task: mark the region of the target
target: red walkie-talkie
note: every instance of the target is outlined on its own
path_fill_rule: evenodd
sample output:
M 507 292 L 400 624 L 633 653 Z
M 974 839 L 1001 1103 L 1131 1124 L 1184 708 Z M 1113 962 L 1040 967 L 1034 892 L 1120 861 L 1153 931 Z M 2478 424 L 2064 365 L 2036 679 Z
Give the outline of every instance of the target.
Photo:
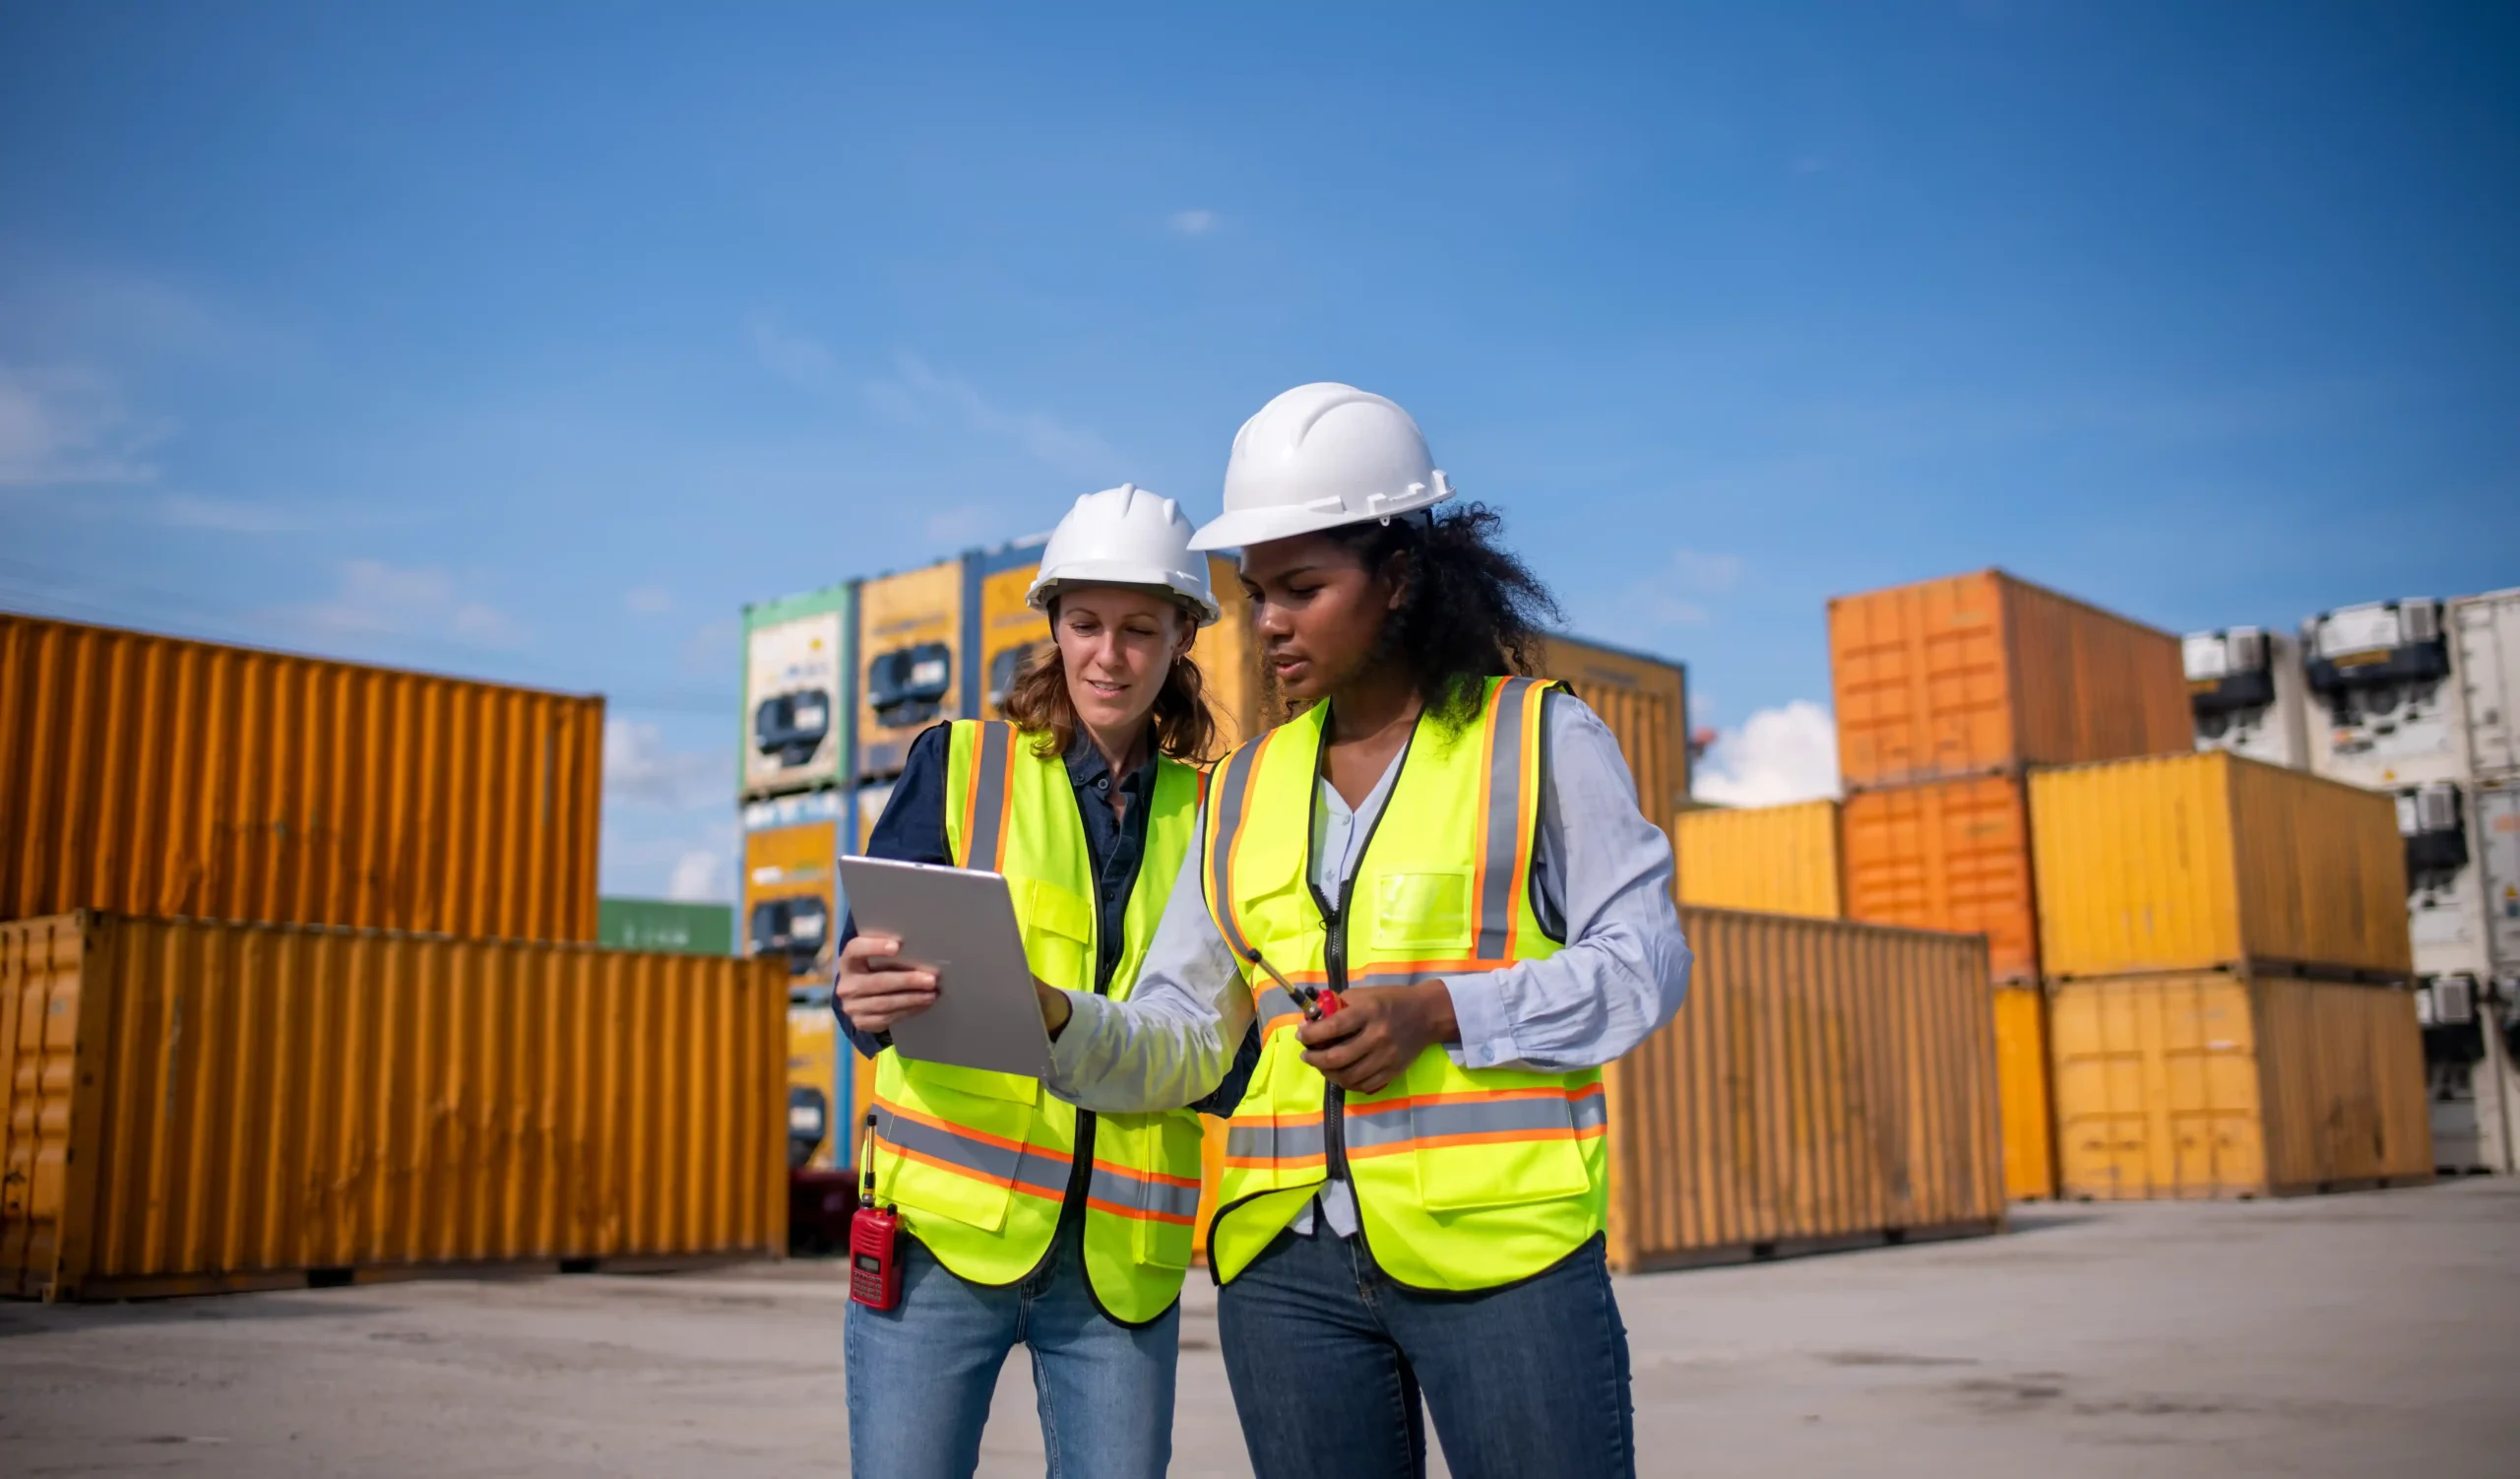
M 893 1210 L 876 1206 L 872 1144 L 876 1116 L 871 1109 L 866 1118 L 866 1133 L 861 1148 L 862 1177 L 860 1207 L 852 1216 L 849 1243 L 850 1262 L 850 1295 L 851 1301 L 881 1312 L 896 1307 L 900 1294 L 900 1267 L 895 1255 L 899 1222 Z

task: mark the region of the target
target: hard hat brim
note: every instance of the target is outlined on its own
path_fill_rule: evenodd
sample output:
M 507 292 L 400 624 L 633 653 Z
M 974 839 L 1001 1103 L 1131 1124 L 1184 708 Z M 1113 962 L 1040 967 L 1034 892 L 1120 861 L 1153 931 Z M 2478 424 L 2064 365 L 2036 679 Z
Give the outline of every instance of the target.
M 1037 577 L 1027 592 L 1027 605 L 1038 611 L 1046 611 L 1051 598 L 1063 591 L 1098 586 L 1131 589 L 1164 596 L 1188 609 L 1201 628 L 1220 620 L 1221 609 L 1202 581 L 1194 587 L 1187 576 L 1158 576 L 1143 566 L 1115 561 L 1084 561 L 1064 565 L 1056 577 Z
M 1193 551 L 1238 549 L 1302 535 L 1395 518 L 1428 508 L 1453 496 L 1450 487 L 1439 484 L 1433 495 L 1405 500 L 1393 499 L 1385 506 L 1369 512 L 1355 512 L 1345 509 L 1313 509 L 1296 506 L 1262 507 L 1227 512 L 1196 530 L 1188 545 Z

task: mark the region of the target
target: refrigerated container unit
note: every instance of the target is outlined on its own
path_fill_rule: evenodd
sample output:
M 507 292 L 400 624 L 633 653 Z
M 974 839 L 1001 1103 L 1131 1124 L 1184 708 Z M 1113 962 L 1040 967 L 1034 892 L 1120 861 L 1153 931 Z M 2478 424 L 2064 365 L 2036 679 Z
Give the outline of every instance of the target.
M 1992 569 L 1835 599 L 1828 603 L 1833 693 L 1838 727 L 1841 780 L 1848 792 L 1983 775 L 2019 775 L 2023 768 L 2189 750 L 2194 733 L 2178 641 L 2169 634 Z
M 747 798 L 828 787 L 851 775 L 847 705 L 851 701 L 852 586 L 846 584 L 744 608 L 743 622 L 745 675 L 742 699 L 740 795 Z
M 2306 682 L 2312 694 L 2310 768 L 2318 774 L 2377 790 L 2468 778 L 2468 737 L 2451 646 L 2442 623 L 2443 604 L 2430 598 L 2362 604 L 2320 613 L 2302 624 Z
M 2250 625 L 2188 634 L 2180 644 L 2197 749 L 2224 751 L 2292 768 L 2306 768 L 2309 756 L 2305 681 L 2298 643 L 2290 637 Z
M 978 675 L 971 671 L 962 649 L 977 618 L 976 556 L 963 556 L 908 571 L 858 582 L 856 662 L 860 671 L 855 752 L 856 780 L 881 780 L 899 774 L 915 735 L 938 721 L 971 715 L 979 701 Z
M 595 938 L 604 700 L 64 621 L 0 613 L 0 918 L 24 918 L 87 907 L 127 913 L 377 928 L 474 936 L 586 941 Z
M 977 619 L 975 625 L 970 670 L 979 675 L 982 690 L 976 712 L 980 717 L 1001 718 L 1004 699 L 1028 664 L 1050 644 L 1047 617 L 1030 607 L 1028 597 L 1047 535 L 1037 535 L 979 552 L 975 561 L 978 570 Z
M 2520 933 L 2520 817 L 2513 804 L 2520 800 L 2508 783 L 2482 783 L 2469 787 L 2439 782 L 2399 791 L 2396 804 L 2409 877 L 2408 906 L 2437 1157 L 2444 1171 L 2509 1173 L 2520 1169 L 2510 1129 L 2520 1107 L 2520 1083 L 2513 1078 L 2511 989 L 2520 972 L 2513 948 Z
M 2467 729 L 2469 763 L 2476 779 L 2520 779 L 2520 588 L 2461 598 L 2451 602 L 2449 620 Z
M 733 955 L 733 909 L 728 905 L 647 899 L 605 897 L 598 900 L 598 943 L 607 948 L 712 955 Z
M 807 985 L 828 981 L 842 910 L 836 866 L 848 828 L 850 794 L 838 791 L 825 791 L 750 804 L 744 809 L 742 907 L 744 955 L 781 958 L 790 976 Z

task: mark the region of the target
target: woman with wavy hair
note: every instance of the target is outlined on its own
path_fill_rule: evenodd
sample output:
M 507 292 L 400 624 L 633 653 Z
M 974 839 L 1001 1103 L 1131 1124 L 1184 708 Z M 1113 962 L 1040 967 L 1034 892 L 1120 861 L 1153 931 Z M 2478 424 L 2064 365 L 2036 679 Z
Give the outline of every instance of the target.
M 1170 1104 L 1102 1115 L 1045 1095 L 1039 1079 L 907 1060 L 889 1049 L 888 1029 L 935 1001 L 937 974 L 898 959 L 899 940 L 852 931 L 841 951 L 834 1002 L 858 1049 L 878 1060 L 868 1151 L 874 1195 L 900 1218 L 901 1294 L 890 1309 L 848 1306 L 846 1359 L 852 1473 L 910 1479 L 972 1474 L 1001 1364 L 1017 1343 L 1030 1348 L 1050 1472 L 1153 1479 L 1168 1465 L 1181 1282 L 1190 1256 L 1202 1139 L 1197 1114 Z M 1172 501 L 1128 485 L 1081 497 L 1050 538 L 1029 601 L 1047 616 L 1052 648 L 1014 684 L 1001 721 L 941 724 L 918 737 L 870 842 L 872 856 L 1003 872 L 1046 1018 L 1077 998 L 1126 1000 L 1195 840 L 1199 772 L 1215 734 L 1191 648 L 1198 629 L 1219 615 L 1187 521 Z

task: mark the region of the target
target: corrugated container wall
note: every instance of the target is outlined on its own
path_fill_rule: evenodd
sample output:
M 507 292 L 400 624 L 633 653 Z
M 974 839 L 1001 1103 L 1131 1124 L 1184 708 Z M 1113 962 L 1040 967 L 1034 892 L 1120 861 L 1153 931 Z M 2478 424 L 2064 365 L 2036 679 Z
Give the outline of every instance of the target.
M 1701 807 L 1678 812 L 1672 824 L 1680 902 L 1711 907 L 1761 911 L 1816 918 L 1842 918 L 1843 904 L 1839 851 L 1839 804 L 1825 800 L 1792 804 L 1742 808 Z
M 1686 738 L 1686 676 L 1683 665 L 1654 656 L 1625 651 L 1566 635 L 1551 635 L 1546 642 L 1540 675 L 1566 682 L 1600 716 L 1618 740 L 1634 776 L 1641 807 L 1649 818 L 1667 817 L 1689 804 L 1689 764 Z
M 2448 617 L 2463 695 L 2471 763 L 2478 777 L 2505 778 L 2520 775 L 2520 588 L 2463 598 L 2451 604 Z
M 939 720 L 964 717 L 963 696 L 967 592 L 976 608 L 976 595 L 967 579 L 968 559 L 956 558 L 918 569 L 863 580 L 858 589 L 856 764 L 861 779 L 885 779 L 900 773 L 910 743 L 918 733 Z
M 2045 770 L 2032 775 L 2031 792 L 2043 961 L 2050 979 L 2204 968 L 2245 962 L 2340 968 L 2403 977 L 2411 970 L 2404 850 L 2391 798 L 2296 771 L 2219 752 Z
M 1988 934 L 1992 975 L 1997 982 L 2036 982 L 2040 975 L 2025 784 L 2016 778 L 1987 777 L 1857 793 L 1842 807 L 1842 836 L 1848 917 L 1861 922 Z
M 195 1293 L 502 1263 L 776 1254 L 784 1247 L 784 980 L 766 964 L 720 958 L 316 929 L 136 919 L 85 913 L 0 925 L 0 1284 L 18 1296 L 70 1299 Z
M 88 907 L 143 914 L 367 927 L 490 937 L 589 940 L 595 933 L 604 714 L 600 700 L 17 615 L 0 614 L 0 917 L 19 918 Z
M 1994 989 L 1993 1014 L 1998 1062 L 1999 1120 L 2002 1141 L 2006 1195 L 2015 1200 L 2049 1199 L 2056 1195 L 2053 1112 L 2049 1066 L 2050 1044 L 2046 994 L 2037 985 L 2007 985 Z
M 2084 1199 L 2194 1198 L 2304 1192 L 2428 1181 L 2433 1166 L 2423 1050 L 2411 993 L 2383 988 L 2224 971 L 2091 979 L 2058 984 L 2052 993 L 2056 1107 L 2064 1193 Z
M 1984 774 L 2014 773 L 2029 765 L 2069 763 L 2188 750 L 2192 741 L 2191 716 L 2177 638 L 1992 570 L 1835 599 L 1828 606 L 1842 783 L 1849 791 Z
M 1942 1232 L 1988 1232 L 2000 1227 L 2005 1204 L 1996 1124 L 1997 1094 L 1984 945 L 1974 938 L 1688 907 L 1680 915 L 1697 956 L 1689 998 L 1674 1021 L 1608 1068 L 1611 1262 L 1633 1269 Z

